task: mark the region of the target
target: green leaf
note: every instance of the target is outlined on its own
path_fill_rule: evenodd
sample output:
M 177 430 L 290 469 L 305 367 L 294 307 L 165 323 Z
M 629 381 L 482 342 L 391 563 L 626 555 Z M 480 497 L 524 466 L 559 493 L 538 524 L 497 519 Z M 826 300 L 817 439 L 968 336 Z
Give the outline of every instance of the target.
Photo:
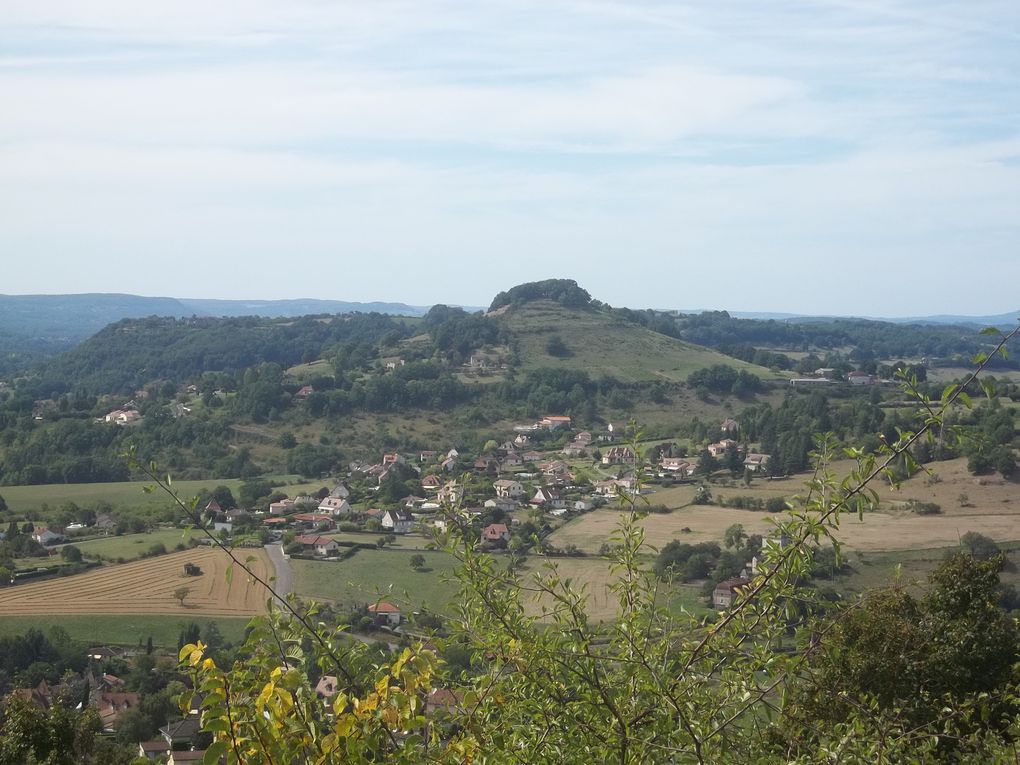
M 203 765 L 214 765 L 219 762 L 220 758 L 228 752 L 228 744 L 224 741 L 214 741 L 207 749 L 203 759 Z
M 229 588 L 232 585 L 233 575 L 233 562 L 226 567 L 225 573 L 225 577 Z
M 1003 333 L 997 328 L 993 326 L 989 326 L 982 329 L 979 333 L 981 335 L 996 335 L 1001 337 Z

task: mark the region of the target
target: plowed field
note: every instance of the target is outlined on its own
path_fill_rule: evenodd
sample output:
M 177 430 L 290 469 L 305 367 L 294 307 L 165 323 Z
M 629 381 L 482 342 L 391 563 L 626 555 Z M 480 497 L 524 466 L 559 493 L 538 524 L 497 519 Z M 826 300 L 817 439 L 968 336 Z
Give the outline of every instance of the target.
M 245 617 L 263 613 L 268 595 L 260 585 L 248 581 L 243 572 L 235 567 L 232 583 L 227 584 L 226 575 L 229 558 L 222 552 L 212 549 L 194 549 L 119 565 L 107 566 L 82 574 L 19 585 L 0 590 L 0 616 L 76 614 L 156 614 L 237 617 Z M 249 564 L 258 575 L 267 578 L 273 575 L 272 565 L 262 550 L 245 551 L 241 557 L 242 561 L 253 553 L 256 560 Z M 187 561 L 198 565 L 203 573 L 198 576 L 186 576 L 182 568 Z M 191 589 L 182 606 L 174 596 L 174 591 L 183 586 Z

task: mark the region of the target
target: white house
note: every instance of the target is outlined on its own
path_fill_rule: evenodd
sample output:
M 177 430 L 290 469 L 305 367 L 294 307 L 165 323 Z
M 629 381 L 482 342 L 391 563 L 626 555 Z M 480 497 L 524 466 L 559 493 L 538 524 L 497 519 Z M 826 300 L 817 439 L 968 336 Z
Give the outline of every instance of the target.
M 522 484 L 517 481 L 506 479 L 494 481 L 493 486 L 498 497 L 516 499 L 524 494 L 524 488 Z
M 39 544 L 44 546 L 48 546 L 56 543 L 64 539 L 63 535 L 52 531 L 46 528 L 36 528 L 31 535 L 31 538 Z
M 411 531 L 414 523 L 413 518 L 410 513 L 403 509 L 393 509 L 384 511 L 381 520 L 381 526 L 393 533 L 403 534 Z
M 347 500 L 339 497 L 328 496 L 321 501 L 317 508 L 319 512 L 326 513 L 336 516 L 349 514 L 351 511 L 351 507 Z

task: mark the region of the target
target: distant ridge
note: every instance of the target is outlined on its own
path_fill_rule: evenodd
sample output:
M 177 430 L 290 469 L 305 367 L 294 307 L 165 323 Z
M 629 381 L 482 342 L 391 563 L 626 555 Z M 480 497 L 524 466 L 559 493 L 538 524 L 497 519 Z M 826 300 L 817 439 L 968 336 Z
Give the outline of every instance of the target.
M 1012 328 L 1020 318 L 1020 308 L 1013 312 L 995 315 L 972 316 L 962 315 L 937 315 L 906 317 L 855 316 L 831 314 L 805 314 L 768 312 L 726 311 L 732 318 L 763 320 L 771 320 L 792 322 L 843 319 L 860 319 L 901 324 L 927 324 L 977 326 L 995 326 L 1001 328 Z M 686 314 L 702 314 L 716 309 L 699 309 L 693 310 L 677 309 L 676 312 Z

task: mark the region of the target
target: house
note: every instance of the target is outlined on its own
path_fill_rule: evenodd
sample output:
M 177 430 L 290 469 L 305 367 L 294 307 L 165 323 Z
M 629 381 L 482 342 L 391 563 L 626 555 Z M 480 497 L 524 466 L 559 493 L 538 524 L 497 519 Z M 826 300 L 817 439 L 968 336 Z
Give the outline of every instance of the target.
M 505 545 L 509 540 L 511 535 L 507 525 L 500 523 L 495 523 L 489 525 L 482 529 L 481 536 L 481 540 L 487 543 Z
M 322 513 L 326 513 L 334 516 L 345 515 L 351 513 L 351 507 L 346 499 L 330 496 L 323 499 L 318 505 L 317 510 Z
M 296 523 L 300 523 L 309 528 L 319 527 L 331 529 L 335 527 L 335 523 L 331 515 L 320 513 L 299 513 L 292 516 L 291 520 Z
M 847 376 L 847 381 L 853 385 L 869 385 L 874 382 L 874 378 L 871 374 L 864 372 L 850 372 Z
M 546 510 L 555 509 L 566 507 L 566 502 L 562 497 L 559 492 L 548 488 L 543 487 L 538 489 L 530 503 Z
M 580 498 L 573 503 L 573 510 L 580 512 L 586 512 L 591 510 L 594 508 L 594 504 L 591 498 L 585 497 Z
M 110 412 L 104 416 L 103 420 L 108 423 L 112 423 L 120 425 L 125 425 L 140 420 L 141 416 L 139 412 L 133 409 L 118 409 Z
M 569 471 L 569 466 L 563 461 L 554 459 L 542 463 L 538 466 L 542 473 L 547 476 L 551 476 L 561 474 Z
M 571 443 L 564 447 L 562 451 L 563 455 L 569 457 L 580 457 L 585 455 L 588 451 L 588 447 L 575 443 Z
M 503 512 L 509 513 L 519 509 L 520 503 L 516 500 L 503 497 L 491 498 L 485 501 L 483 506 L 487 509 L 497 509 Z
M 314 534 L 297 536 L 294 540 L 308 548 L 312 548 L 315 555 L 325 557 L 336 553 L 340 547 L 336 540 L 331 538 Z
M 274 516 L 263 519 L 262 523 L 267 526 L 278 528 L 284 527 L 289 523 L 289 519 L 278 516 Z
M 305 399 L 311 395 L 314 391 L 314 387 L 310 385 L 303 385 L 295 394 L 295 398 L 301 399 Z
M 94 525 L 95 528 L 107 531 L 111 530 L 116 527 L 116 522 L 112 516 L 103 512 L 102 514 L 97 515 Z
M 690 476 L 693 471 L 694 466 L 689 461 L 684 458 L 678 457 L 663 457 L 660 464 L 663 469 L 684 477 Z
M 542 418 L 538 423 L 540 427 L 551 431 L 564 427 L 569 429 L 571 425 L 571 417 L 567 416 L 550 415 Z
M 514 437 L 513 442 L 519 448 L 524 446 L 531 442 L 531 438 L 527 435 L 522 433 Z
M 441 468 L 444 472 L 451 472 L 456 468 L 457 464 L 457 458 L 447 456 L 440 464 Z
M 452 505 L 458 505 L 463 497 L 463 486 L 454 481 L 449 481 L 440 489 L 437 495 L 437 499 L 441 503 Z
M 13 690 L 13 694 L 20 697 L 25 701 L 34 705 L 42 709 L 49 709 L 53 702 L 53 691 L 43 678 L 35 688 L 22 688 Z
M 400 509 L 391 509 L 385 510 L 381 518 L 381 526 L 393 533 L 400 534 L 408 533 L 412 530 L 414 521 L 410 513 L 401 507 Z
M 738 589 L 745 586 L 749 583 L 748 579 L 738 577 L 729 579 L 719 583 L 713 591 L 713 606 L 717 608 L 730 608 L 739 596 Z
M 814 376 L 822 378 L 827 378 L 831 379 L 835 376 L 836 370 L 833 368 L 817 368 L 814 372 Z
M 233 531 L 233 523 L 226 521 L 214 521 L 213 526 L 213 531 L 217 533 L 226 532 L 229 536 Z
M 532 450 L 523 453 L 522 458 L 525 463 L 536 463 L 542 460 L 543 455 L 539 452 Z
M 498 480 L 493 484 L 497 497 L 516 499 L 524 494 L 524 488 L 522 484 L 516 481 L 507 479 Z
M 319 680 L 315 688 L 315 692 L 320 698 L 327 699 L 331 699 L 337 694 L 339 686 L 337 677 L 332 675 L 323 675 Z
M 707 449 L 713 457 L 719 457 L 725 455 L 731 446 L 737 447 L 737 442 L 732 439 L 727 438 L 715 443 L 709 445 Z
M 737 433 L 739 430 L 739 426 L 736 420 L 727 417 L 721 424 L 721 430 L 724 434 L 731 435 Z
M 507 450 L 500 461 L 500 467 L 503 468 L 519 467 L 523 465 L 523 459 L 520 453 L 516 450 Z
M 744 467 L 752 472 L 763 472 L 767 466 L 772 455 L 766 454 L 749 452 L 746 456 L 743 463 Z
M 419 452 L 418 456 L 420 462 L 430 462 L 435 460 L 438 456 L 438 452 L 434 450 L 424 450 Z
M 578 444 L 578 445 L 587 446 L 593 442 L 593 436 L 591 432 L 584 430 L 575 435 L 574 442 Z
M 473 462 L 473 471 L 482 473 L 486 472 L 496 474 L 499 470 L 499 463 L 494 457 L 480 457 Z
M 31 538 L 40 545 L 49 546 L 58 543 L 64 539 L 63 535 L 44 527 L 35 529 L 31 534 Z
M 193 712 L 186 717 L 172 720 L 158 730 L 168 745 L 168 749 L 172 749 L 192 745 L 201 730 L 200 716 L 195 712 Z
M 421 480 L 421 484 L 424 490 L 428 492 L 434 491 L 438 491 L 443 484 L 443 480 L 437 475 L 429 475 Z
M 426 717 L 430 717 L 438 714 L 449 713 L 455 711 L 460 708 L 462 700 L 462 694 L 457 691 L 445 688 L 436 688 L 431 691 L 426 699 L 425 710 Z
M 369 615 L 374 618 L 375 624 L 387 624 L 391 626 L 396 626 L 400 624 L 401 620 L 401 613 L 399 608 L 391 603 L 382 601 L 368 605 L 367 610 Z
M 170 751 L 166 741 L 161 739 L 150 741 L 143 741 L 138 744 L 138 757 L 143 757 L 148 760 L 159 760 L 168 755 Z
M 139 693 L 108 691 L 97 691 L 90 696 L 90 705 L 95 707 L 99 713 L 104 731 L 110 732 L 115 730 L 117 720 L 126 712 L 139 706 L 140 698 Z
M 635 460 L 634 452 L 628 447 L 612 447 L 604 453 L 602 459 L 602 464 L 607 465 L 634 464 Z
M 609 497 L 616 496 L 620 490 L 616 480 L 606 480 L 598 482 L 594 485 L 594 490 L 597 495 L 605 497 Z
M 344 483 L 340 483 L 331 490 L 329 496 L 334 498 L 347 499 L 350 497 L 350 490 Z
M 406 459 L 401 455 L 397 453 L 383 454 L 382 465 L 387 466 L 399 464 L 402 465 L 406 464 Z
M 295 503 L 291 499 L 285 498 L 276 502 L 270 503 L 269 508 L 270 515 L 283 515 L 293 511 Z

